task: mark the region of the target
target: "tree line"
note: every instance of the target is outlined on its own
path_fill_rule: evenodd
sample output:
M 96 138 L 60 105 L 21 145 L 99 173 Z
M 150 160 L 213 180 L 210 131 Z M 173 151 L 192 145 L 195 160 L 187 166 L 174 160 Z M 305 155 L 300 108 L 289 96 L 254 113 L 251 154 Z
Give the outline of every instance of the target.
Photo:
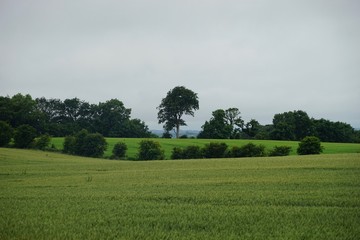
M 19 93 L 11 97 L 0 97 L 0 121 L 9 124 L 11 128 L 16 129 L 25 124 L 35 128 L 37 136 L 46 134 L 55 137 L 63 137 L 75 134 L 84 129 L 91 133 L 98 133 L 106 137 L 150 138 L 157 136 L 150 132 L 148 127 L 141 119 L 131 119 L 131 109 L 126 107 L 119 99 L 113 99 L 93 105 L 77 98 L 61 100 L 55 98 L 47 99 L 43 97 L 34 99 L 28 94 L 23 95 Z M 298 110 L 275 114 L 273 118 L 272 124 L 262 125 L 256 120 L 252 119 L 248 122 L 243 121 L 239 108 L 234 107 L 226 109 L 218 109 L 212 112 L 212 117 L 202 125 L 198 138 L 213 139 L 249 139 L 288 140 L 299 141 L 307 136 L 316 136 L 323 142 L 360 142 L 360 132 L 347 123 L 329 121 L 331 120 L 310 118 L 305 111 Z M 173 129 L 178 139 L 180 126 L 187 126 L 182 116 L 187 115 L 194 116 L 194 111 L 200 109 L 197 94 L 183 86 L 179 86 L 169 91 L 158 107 L 158 117 L 159 123 L 163 123 L 164 131 L 163 137 L 170 137 Z
M 315 136 L 324 142 L 360 142 L 360 131 L 355 129 L 349 124 L 341 122 L 334 122 L 324 119 L 318 119 L 310 118 L 306 112 L 301 110 L 298 110 L 275 114 L 273 118 L 273 124 L 265 125 L 261 125 L 257 120 L 253 119 L 245 123 L 240 114 L 239 108 L 230 108 L 226 110 L 220 109 L 213 112 L 210 120 L 205 122 L 200 133 L 199 132 L 198 138 L 212 139 L 253 139 L 276 140 L 282 140 L 299 141 L 307 136 Z
M 53 98 L 47 99 L 43 97 L 34 99 L 29 95 L 17 94 L 11 97 L 0 97 L 0 121 L 6 122 L 13 128 L 17 128 L 22 125 L 26 124 L 32 126 L 39 135 L 46 134 L 56 137 L 63 137 L 68 135 L 72 135 L 83 129 L 93 133 L 98 133 L 108 137 L 127 137 L 142 138 L 151 137 L 152 135 L 145 123 L 139 119 L 131 119 L 131 109 L 125 107 L 123 103 L 117 99 L 113 99 L 97 104 L 91 104 L 85 101 L 75 98 L 62 100 Z

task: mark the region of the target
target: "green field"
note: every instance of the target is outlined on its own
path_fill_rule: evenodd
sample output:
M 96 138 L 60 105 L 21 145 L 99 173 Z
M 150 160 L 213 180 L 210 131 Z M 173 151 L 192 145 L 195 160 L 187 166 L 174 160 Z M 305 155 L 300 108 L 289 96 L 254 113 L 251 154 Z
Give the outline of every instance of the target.
M 298 156 L 263 158 L 217 159 L 162 161 L 116 161 L 78 157 L 39 151 L 0 148 L 0 239 L 328 239 L 358 239 L 360 235 L 360 154 L 325 154 L 313 156 Z
M 171 154 L 173 147 L 185 147 L 191 145 L 203 146 L 208 143 L 213 142 L 224 142 L 230 147 L 235 146 L 239 146 L 244 145 L 250 142 L 257 144 L 261 144 L 265 146 L 267 150 L 271 149 L 275 146 L 288 146 L 292 147 L 291 155 L 296 155 L 296 150 L 298 146 L 298 142 L 294 141 L 287 141 L 265 140 L 240 140 L 218 139 L 165 139 L 161 138 L 157 139 L 151 139 L 160 143 L 165 152 L 166 159 L 170 159 Z M 139 142 L 144 139 L 134 138 L 106 138 L 108 145 L 107 151 L 103 154 L 107 157 L 111 156 L 112 149 L 117 142 L 122 141 L 126 143 L 128 147 L 127 156 L 131 159 L 135 159 L 138 151 Z M 345 153 L 360 153 L 360 144 L 352 143 L 322 143 L 322 146 L 324 146 L 324 154 Z M 63 145 L 64 138 L 53 138 L 52 142 L 56 147 L 58 149 L 62 149 Z

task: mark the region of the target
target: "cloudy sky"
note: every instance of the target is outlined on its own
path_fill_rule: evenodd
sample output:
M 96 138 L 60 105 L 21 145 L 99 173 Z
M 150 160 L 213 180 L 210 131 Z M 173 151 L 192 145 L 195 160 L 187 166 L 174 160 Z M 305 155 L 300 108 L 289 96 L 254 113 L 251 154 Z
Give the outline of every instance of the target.
M 193 118 L 187 117 L 188 129 L 199 129 L 215 109 L 237 107 L 246 121 L 254 118 L 262 124 L 272 123 L 273 114 L 296 110 L 305 110 L 310 117 L 346 122 L 355 127 L 360 127 L 360 0 L 250 0 L 94 0 L 0 0 L 0 95 L 29 94 L 34 98 L 39 97 L 66 99 L 76 97 L 91 103 L 97 103 L 116 98 L 132 109 L 132 118 L 140 118 L 152 129 L 162 129 L 157 123 L 157 107 L 168 91 L 176 86 L 185 86 L 198 94 L 200 107 Z

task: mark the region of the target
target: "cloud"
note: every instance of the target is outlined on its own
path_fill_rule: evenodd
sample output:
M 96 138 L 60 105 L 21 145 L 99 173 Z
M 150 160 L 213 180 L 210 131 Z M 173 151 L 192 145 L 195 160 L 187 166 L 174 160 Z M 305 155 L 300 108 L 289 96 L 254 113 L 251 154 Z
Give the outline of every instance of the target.
M 355 1 L 281 1 L 250 0 L 238 1 L 149 1 L 38 1 L 34 2 L 5 0 L 0 3 L 0 52 L 0 68 L 1 94 L 29 93 L 34 97 L 63 98 L 78 97 L 90 102 L 106 101 L 111 98 L 117 98 L 124 102 L 125 106 L 133 109 L 133 116 L 142 119 L 152 128 L 158 128 L 156 107 L 171 88 L 183 85 L 198 93 L 200 102 L 200 109 L 193 118 L 187 119 L 189 128 L 198 128 L 211 117 L 211 112 L 219 108 L 238 107 L 246 119 L 254 118 L 264 124 L 270 123 L 275 113 L 300 109 L 308 112 L 310 116 L 320 117 L 347 122 L 355 126 L 360 127 L 360 114 L 356 104 L 360 101 L 359 65 L 360 57 L 359 2 Z

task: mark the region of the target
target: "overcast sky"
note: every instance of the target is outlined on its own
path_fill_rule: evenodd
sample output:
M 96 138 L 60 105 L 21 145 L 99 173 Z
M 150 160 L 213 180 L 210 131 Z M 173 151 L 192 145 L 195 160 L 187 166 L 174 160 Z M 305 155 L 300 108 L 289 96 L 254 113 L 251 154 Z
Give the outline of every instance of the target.
M 360 127 L 360 1 L 356 0 L 202 0 L 161 0 L 33 0 L 0 0 L 0 95 L 29 94 L 34 98 L 40 97 L 65 99 L 77 97 L 93 104 L 116 98 L 132 109 L 132 118 L 140 118 L 152 129 L 162 129 L 157 123 L 157 107 L 168 91 L 177 86 L 185 86 L 198 94 L 200 106 L 194 117 L 187 117 L 188 129 L 199 129 L 215 109 L 237 107 L 246 121 L 254 118 L 262 124 L 270 124 L 275 113 L 297 110 L 306 111 L 310 117 L 346 122 L 355 127 Z

